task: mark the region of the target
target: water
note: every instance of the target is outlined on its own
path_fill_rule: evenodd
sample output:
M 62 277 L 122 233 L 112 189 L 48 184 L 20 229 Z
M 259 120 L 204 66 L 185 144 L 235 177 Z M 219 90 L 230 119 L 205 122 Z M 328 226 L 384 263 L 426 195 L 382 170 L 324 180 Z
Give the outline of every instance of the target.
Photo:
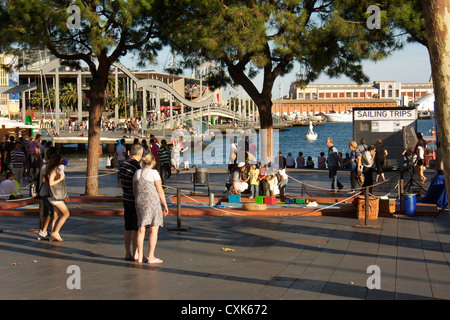
M 299 152 L 303 152 L 305 159 L 309 156 L 311 156 L 317 168 L 317 157 L 323 152 L 327 154 L 328 148 L 326 144 L 326 139 L 330 136 L 333 140 L 335 146 L 345 155 L 349 151 L 348 142 L 353 140 L 353 127 L 352 123 L 345 123 L 329 122 L 316 127 L 315 125 L 314 130 L 318 135 L 318 139 L 314 141 L 309 141 L 305 139 L 305 134 L 309 131 L 309 126 L 299 126 L 285 129 L 278 133 L 279 145 L 279 149 L 285 158 L 290 151 L 295 159 Z M 228 144 L 223 140 L 222 147 L 223 145 L 222 155 L 219 153 L 204 152 L 204 163 L 200 164 L 195 164 L 199 167 L 213 167 L 218 168 L 227 166 L 227 159 L 226 159 Z M 69 167 L 84 167 L 87 160 L 86 151 L 77 151 L 77 145 L 68 145 L 63 152 L 63 156 L 69 160 Z M 418 131 L 426 135 L 432 129 L 432 125 L 435 124 L 435 119 L 418 119 Z M 106 160 L 107 154 L 103 153 L 100 158 L 99 168 L 106 168 Z M 191 153 L 192 161 L 195 154 Z M 217 163 L 213 162 L 218 159 Z

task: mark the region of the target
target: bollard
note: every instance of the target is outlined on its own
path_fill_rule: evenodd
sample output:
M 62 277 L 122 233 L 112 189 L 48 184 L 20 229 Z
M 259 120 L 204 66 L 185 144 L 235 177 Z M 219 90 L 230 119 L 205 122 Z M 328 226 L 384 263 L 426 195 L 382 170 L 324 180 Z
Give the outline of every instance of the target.
M 215 194 L 211 193 L 209 195 L 209 206 L 212 207 L 214 206 L 214 195 Z
M 365 205 L 365 221 L 364 225 L 356 225 L 353 227 L 358 228 L 374 228 L 372 229 L 380 228 L 380 226 L 378 225 L 374 225 L 368 224 L 369 218 L 369 195 L 369 187 L 366 186 L 364 189 Z
M 169 228 L 166 230 L 171 231 L 185 231 L 190 230 L 190 227 L 181 228 L 181 191 L 178 187 L 177 190 L 177 227 L 175 228 Z

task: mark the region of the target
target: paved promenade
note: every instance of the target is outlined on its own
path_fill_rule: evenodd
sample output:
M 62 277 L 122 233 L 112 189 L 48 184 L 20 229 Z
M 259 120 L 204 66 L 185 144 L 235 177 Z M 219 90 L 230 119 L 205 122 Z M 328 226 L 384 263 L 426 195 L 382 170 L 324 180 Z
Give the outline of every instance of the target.
M 0 216 L 0 299 L 15 300 L 27 299 L 78 300 L 82 299 L 119 300 L 182 300 L 197 306 L 204 300 L 255 300 L 255 304 L 270 300 L 403 300 L 450 299 L 450 219 L 447 210 L 436 216 L 402 216 L 391 218 L 377 218 L 376 223 L 380 228 L 360 228 L 356 218 L 324 216 L 182 216 L 182 227 L 191 227 L 186 231 L 169 231 L 177 226 L 176 216 L 165 217 L 164 227 L 160 229 L 156 255 L 165 262 L 154 265 L 125 261 L 123 243 L 123 216 L 71 216 L 61 231 L 64 242 L 39 241 L 30 229 L 38 228 L 38 219 L 34 216 Z M 114 174 L 100 177 L 100 194 L 121 195 Z M 328 186 L 327 173 L 312 170 L 304 173 L 298 172 L 296 177 Z M 189 174 L 172 175 L 168 185 L 191 188 Z M 69 193 L 75 194 L 84 192 L 83 179 L 74 179 L 70 183 Z M 223 191 L 224 173 L 213 176 L 213 192 Z M 68 176 L 76 177 L 80 172 L 68 170 Z M 341 172 L 343 183 L 348 184 L 348 176 Z M 182 310 L 178 308 L 168 313 L 181 314 Z M 373 275 L 370 269 L 374 265 L 379 267 Z

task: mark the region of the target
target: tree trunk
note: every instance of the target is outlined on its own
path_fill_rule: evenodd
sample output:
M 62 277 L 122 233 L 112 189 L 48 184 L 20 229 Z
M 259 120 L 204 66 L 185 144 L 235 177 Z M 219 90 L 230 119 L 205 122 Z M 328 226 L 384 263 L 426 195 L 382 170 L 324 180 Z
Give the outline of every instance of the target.
M 100 139 L 100 126 L 102 114 L 105 102 L 105 92 L 108 76 L 108 72 L 102 72 L 102 68 L 99 68 L 99 72 L 93 78 L 90 84 L 90 98 L 89 119 L 88 138 L 87 161 L 85 193 L 86 196 L 98 196 L 98 177 L 99 159 L 101 150 Z
M 447 194 L 450 199 L 450 96 L 450 4 L 449 0 L 423 0 L 423 9 L 426 25 L 428 44 L 428 48 L 432 70 L 432 75 L 435 99 L 435 112 L 438 129 L 438 140 L 440 144 L 440 153 L 443 162 L 445 181 Z
M 260 119 L 260 135 L 261 151 L 261 159 L 264 159 L 266 161 L 272 161 L 274 156 L 273 153 L 273 130 L 272 107 L 272 103 L 271 98 L 263 98 L 254 100 L 258 108 L 259 115 Z
M 243 69 L 229 63 L 228 70 L 230 75 L 234 82 L 241 85 L 246 92 L 255 103 L 258 109 L 260 121 L 260 134 L 259 132 L 260 141 L 261 159 L 268 161 L 273 161 L 273 130 L 272 107 L 272 92 L 275 76 L 271 73 L 270 68 L 265 68 L 264 75 L 264 80 L 262 92 L 260 94 L 250 79 L 244 74 Z

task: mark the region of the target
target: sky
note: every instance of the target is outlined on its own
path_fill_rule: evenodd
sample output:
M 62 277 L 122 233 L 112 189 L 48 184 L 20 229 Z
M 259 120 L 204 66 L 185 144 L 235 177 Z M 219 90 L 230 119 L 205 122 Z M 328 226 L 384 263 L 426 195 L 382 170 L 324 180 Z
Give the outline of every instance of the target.
M 386 58 L 378 62 L 366 61 L 363 64 L 363 70 L 369 78 L 369 82 L 388 80 L 392 80 L 404 83 L 422 83 L 429 82 L 431 74 L 431 67 L 428 52 L 425 46 L 416 43 L 412 43 L 404 46 L 402 50 L 396 51 Z M 272 93 L 274 99 L 278 99 L 282 90 L 284 95 L 288 95 L 290 85 L 295 79 L 295 70 L 289 74 L 276 79 Z M 150 65 L 145 68 L 160 72 L 164 72 L 164 70 L 171 62 L 170 50 L 164 50 L 159 53 L 157 60 L 157 64 Z M 321 84 L 346 83 L 353 83 L 353 81 L 345 77 L 331 79 L 324 75 L 312 83 Z M 121 61 L 127 67 L 131 69 L 137 69 L 137 68 L 131 57 L 127 57 Z M 255 84 L 259 89 L 262 85 L 262 77 L 258 75 L 255 79 Z M 191 77 L 191 70 L 186 70 L 184 76 Z

